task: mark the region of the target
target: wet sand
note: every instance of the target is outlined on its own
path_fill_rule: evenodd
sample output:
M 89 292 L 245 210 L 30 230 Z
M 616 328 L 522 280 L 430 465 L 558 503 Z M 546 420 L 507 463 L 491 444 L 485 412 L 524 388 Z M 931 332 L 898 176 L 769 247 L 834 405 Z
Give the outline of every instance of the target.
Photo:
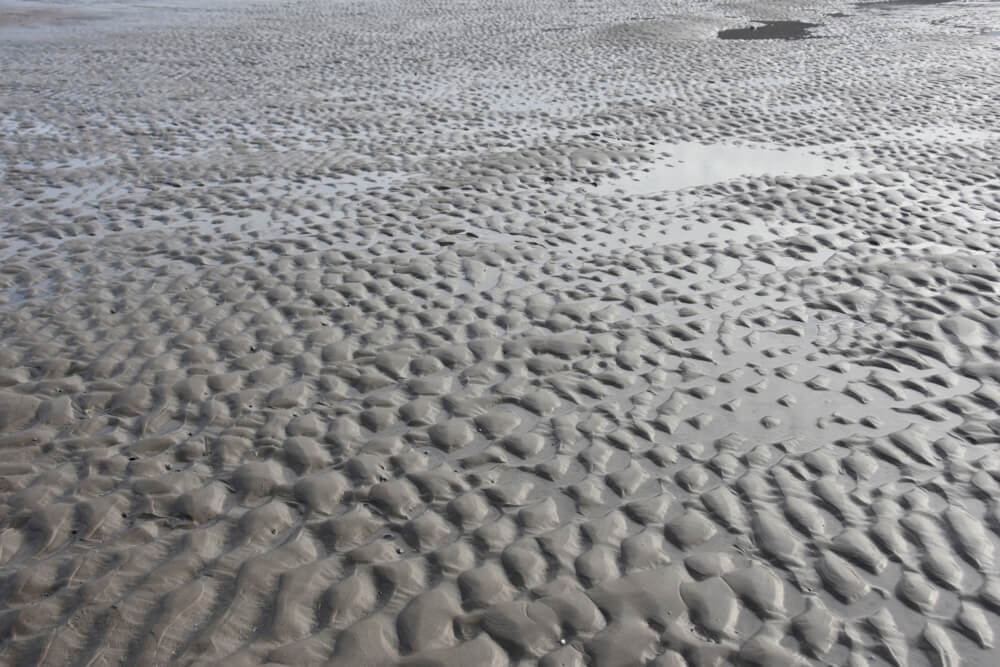
M 995 555 L 1000 531 L 1000 161 L 1000 7 L 991 3 L 511 2 L 309 2 L 193 5 L 9 3 L 0 6 L 0 633 L 0 665 L 224 664 L 648 666 L 755 665 L 994 665 L 1000 582 Z

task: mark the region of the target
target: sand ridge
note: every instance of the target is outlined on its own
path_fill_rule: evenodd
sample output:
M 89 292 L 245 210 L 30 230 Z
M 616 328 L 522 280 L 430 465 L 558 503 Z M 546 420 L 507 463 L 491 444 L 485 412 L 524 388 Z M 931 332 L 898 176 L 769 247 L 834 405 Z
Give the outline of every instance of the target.
M 0 174 L 0 664 L 586 665 L 954 665 L 992 662 L 1000 600 L 997 571 L 998 237 L 997 8 L 982 3 L 726 3 L 303 3 L 120 8 L 100 21 L 60 21 L 0 42 Z M 787 21 L 810 24 L 808 39 L 719 39 L 719 32 Z

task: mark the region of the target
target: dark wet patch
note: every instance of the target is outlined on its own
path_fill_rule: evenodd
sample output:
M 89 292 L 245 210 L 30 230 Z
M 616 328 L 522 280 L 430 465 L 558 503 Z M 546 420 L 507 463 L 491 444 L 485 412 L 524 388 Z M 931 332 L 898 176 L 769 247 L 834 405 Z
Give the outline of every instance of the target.
M 76 21 L 91 20 L 102 18 L 99 14 L 50 7 L 14 9 L 4 7 L 0 9 L 0 28 L 13 27 L 21 27 L 37 25 L 65 23 Z
M 785 40 L 804 39 L 810 37 L 809 30 L 821 24 L 817 24 L 795 21 L 761 21 L 759 25 L 742 28 L 722 30 L 718 32 L 717 38 L 731 40 L 753 40 L 768 39 Z

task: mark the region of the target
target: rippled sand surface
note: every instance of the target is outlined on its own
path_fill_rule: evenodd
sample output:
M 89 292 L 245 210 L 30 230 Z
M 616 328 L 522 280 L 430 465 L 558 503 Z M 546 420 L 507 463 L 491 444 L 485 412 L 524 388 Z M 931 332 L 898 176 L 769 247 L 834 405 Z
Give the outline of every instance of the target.
M 446 665 L 451 666 L 996 665 L 1000 604 L 1000 159 L 1000 4 L 989 2 L 403 1 L 356 0 L 240 3 L 2 3 L 0 12 L 0 665 Z

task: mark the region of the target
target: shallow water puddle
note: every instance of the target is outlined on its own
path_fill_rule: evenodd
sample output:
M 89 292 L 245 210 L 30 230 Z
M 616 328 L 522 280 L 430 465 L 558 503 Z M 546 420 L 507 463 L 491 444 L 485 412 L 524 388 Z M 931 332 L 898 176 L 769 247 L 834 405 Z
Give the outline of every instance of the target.
M 805 148 L 745 146 L 724 144 L 702 144 L 694 142 L 664 145 L 659 149 L 666 155 L 645 171 L 637 172 L 599 184 L 596 188 L 598 194 L 606 195 L 615 194 L 646 195 L 659 192 L 679 190 L 718 183 L 741 177 L 757 177 L 767 175 L 787 175 L 816 176 L 843 171 L 851 165 L 850 161 L 816 154 Z
M 889 9 L 901 7 L 930 5 L 949 4 L 956 0 L 872 0 L 870 1 L 854 3 L 856 7 L 866 9 Z

